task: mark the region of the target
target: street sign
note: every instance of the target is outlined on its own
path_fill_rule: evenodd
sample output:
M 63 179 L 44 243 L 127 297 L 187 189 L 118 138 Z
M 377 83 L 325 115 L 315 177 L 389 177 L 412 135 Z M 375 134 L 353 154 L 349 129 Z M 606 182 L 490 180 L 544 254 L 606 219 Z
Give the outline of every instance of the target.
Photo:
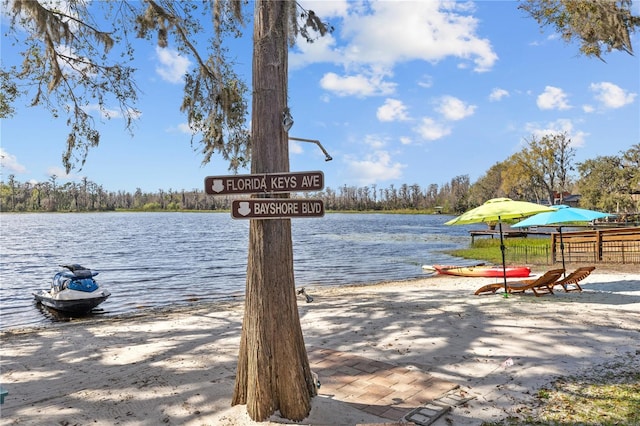
M 231 216 L 235 219 L 276 219 L 298 217 L 320 217 L 324 216 L 324 205 L 322 200 L 312 199 L 261 198 L 257 199 L 253 199 L 232 200 Z
M 243 175 L 211 176 L 205 178 L 205 193 L 212 195 L 241 194 L 261 194 L 295 192 L 316 191 L 324 189 L 324 176 L 322 171 L 313 171 L 309 172 L 281 173 Z

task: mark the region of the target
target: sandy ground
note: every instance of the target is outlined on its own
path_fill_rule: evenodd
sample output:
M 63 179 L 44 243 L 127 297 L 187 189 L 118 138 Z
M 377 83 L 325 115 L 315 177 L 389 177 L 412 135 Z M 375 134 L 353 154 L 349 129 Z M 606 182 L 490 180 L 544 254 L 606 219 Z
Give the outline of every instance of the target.
M 616 361 L 640 368 L 640 271 L 597 270 L 583 282 L 584 291 L 550 295 L 474 296 L 473 290 L 496 279 L 435 276 L 411 281 L 336 288 L 306 288 L 314 298 L 313 303 L 298 302 L 307 347 L 326 348 L 401 366 L 419 366 L 435 377 L 452 381 L 472 399 L 439 418 L 433 425 L 472 425 L 525 414 L 535 405 L 535 392 L 559 377 L 586 372 Z M 99 318 L 55 325 L 44 328 L 2 333 L 1 384 L 10 392 L 1 408 L 0 425 L 55 425 L 252 425 L 244 406 L 230 407 L 243 309 L 239 302 L 140 313 L 115 319 Z M 322 386 L 303 425 L 347 425 L 389 423 L 388 419 L 363 412 L 355 405 L 324 394 Z M 288 423 L 276 414 L 266 424 Z

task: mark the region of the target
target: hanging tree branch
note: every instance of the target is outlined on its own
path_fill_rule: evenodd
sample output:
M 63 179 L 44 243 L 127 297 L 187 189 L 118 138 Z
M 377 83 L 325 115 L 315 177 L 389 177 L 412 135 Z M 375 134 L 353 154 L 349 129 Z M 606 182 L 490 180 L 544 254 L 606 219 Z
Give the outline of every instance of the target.
M 602 60 L 605 51 L 620 50 L 633 55 L 633 49 L 630 34 L 634 33 L 640 26 L 640 17 L 631 14 L 632 0 L 522 0 L 519 8 L 525 11 L 542 26 L 553 26 L 566 42 L 576 40 L 580 42 L 580 52 L 588 56 L 594 56 Z

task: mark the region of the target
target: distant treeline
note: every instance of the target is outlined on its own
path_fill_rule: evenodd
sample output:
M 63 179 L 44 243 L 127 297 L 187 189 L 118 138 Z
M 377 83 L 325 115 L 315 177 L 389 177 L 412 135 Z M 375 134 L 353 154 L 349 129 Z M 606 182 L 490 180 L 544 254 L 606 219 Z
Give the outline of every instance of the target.
M 530 139 L 527 146 L 504 161 L 495 164 L 472 185 L 468 175 L 460 175 L 441 185 L 433 184 L 423 187 L 418 184 L 382 187 L 375 185 L 359 187 L 345 185 L 335 189 L 330 188 L 314 193 L 292 194 L 292 197 L 323 199 L 327 211 L 396 211 L 401 210 L 458 214 L 491 198 L 504 197 L 546 204 L 562 204 L 569 201 L 581 207 L 617 214 L 621 217 L 640 214 L 640 144 L 633 145 L 618 156 L 601 156 L 575 165 L 573 161 L 574 151 L 567 136 L 561 134 Z M 160 190 L 154 194 L 137 189 L 134 193 L 123 191 L 107 191 L 100 185 L 85 178 L 80 182 L 58 183 L 58 176 L 52 175 L 47 182 L 34 183 L 17 181 L 14 175 L 8 175 L 8 181 L 0 181 L 0 212 L 72 212 L 125 210 L 144 211 L 202 211 L 229 210 L 232 202 L 237 196 L 209 196 L 202 190 Z M 578 170 L 578 177 L 571 174 L 572 170 Z
M 202 190 L 160 190 L 154 193 L 144 192 L 138 188 L 134 193 L 123 191 L 107 191 L 100 185 L 85 178 L 80 183 L 68 182 L 57 186 L 57 177 L 52 176 L 49 181 L 36 184 L 18 182 L 11 176 L 8 183 L 0 182 L 0 211 L 7 212 L 80 212 L 125 210 L 140 211 L 203 211 L 230 210 L 232 201 L 240 196 L 216 196 L 208 195 Z M 292 197 L 320 199 L 324 201 L 326 210 L 345 211 L 397 210 L 440 211 L 445 210 L 444 206 L 456 205 L 455 194 L 451 189 L 451 184 L 433 185 L 423 188 L 416 184 L 412 185 L 405 184 L 398 187 L 391 185 L 386 188 L 379 188 L 375 185 L 362 187 L 344 186 L 337 189 L 328 188 L 319 192 L 290 194 Z M 454 181 L 469 181 L 468 177 L 457 177 Z

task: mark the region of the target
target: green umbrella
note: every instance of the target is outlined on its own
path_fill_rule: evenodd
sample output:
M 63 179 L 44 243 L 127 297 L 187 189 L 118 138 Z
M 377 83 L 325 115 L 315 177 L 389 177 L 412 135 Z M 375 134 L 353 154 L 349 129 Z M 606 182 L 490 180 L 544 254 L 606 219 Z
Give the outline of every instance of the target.
M 478 223 L 499 223 L 500 246 L 502 257 L 504 285 L 505 289 L 505 296 L 507 293 L 505 250 L 502 228 L 502 221 L 512 219 L 521 219 L 539 213 L 556 210 L 553 207 L 545 206 L 539 204 L 523 201 L 517 201 L 507 198 L 495 198 L 487 201 L 482 205 L 470 210 L 455 218 L 445 222 L 445 225 L 458 225 Z

